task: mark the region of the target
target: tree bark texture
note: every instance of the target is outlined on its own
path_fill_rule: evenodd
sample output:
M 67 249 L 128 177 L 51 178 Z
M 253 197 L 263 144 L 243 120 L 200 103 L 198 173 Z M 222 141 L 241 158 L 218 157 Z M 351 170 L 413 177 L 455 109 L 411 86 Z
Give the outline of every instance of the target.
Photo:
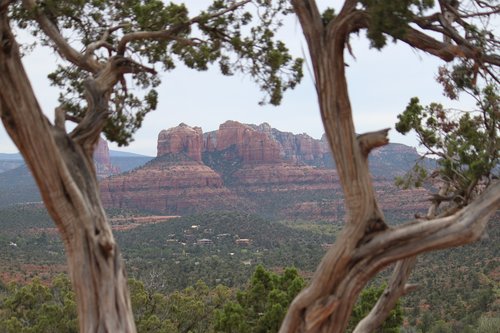
M 355 134 L 345 74 L 344 52 L 349 34 L 367 26 L 368 18 L 365 13 L 356 9 L 357 1 L 346 0 L 342 9 L 334 19 L 325 25 L 314 0 L 291 0 L 302 27 L 309 49 L 321 115 L 345 196 L 346 216 L 345 227 L 339 235 L 335 244 L 326 254 L 319 265 L 308 287 L 301 292 L 292 303 L 280 329 L 280 333 L 308 332 L 339 333 L 345 331 L 356 299 L 363 288 L 381 269 L 394 262 L 423 252 L 455 246 L 471 242 L 479 238 L 489 217 L 500 206 L 500 183 L 495 184 L 472 204 L 451 216 L 430 221 L 415 221 L 393 228 L 387 226 L 382 212 L 378 206 L 368 167 L 368 154 L 374 148 L 388 143 L 387 130 L 359 135 Z M 404 284 L 413 264 L 411 258 L 399 264 L 391 285 L 400 286 L 383 294 L 395 304 L 394 294 L 400 294 L 405 291 Z M 418 35 L 425 43 L 425 51 L 440 54 L 435 48 L 441 43 L 432 44 L 429 37 Z M 369 332 L 382 323 L 370 321 L 370 325 L 359 327 L 357 332 Z M 408 37 L 412 44 L 420 42 L 412 37 L 415 33 L 410 31 Z M 376 314 L 382 316 L 388 308 Z
M 70 136 L 61 126 L 53 126 L 43 114 L 31 86 L 22 64 L 17 44 L 10 28 L 5 6 L 0 6 L 0 116 L 7 131 L 23 156 L 35 179 L 49 213 L 55 222 L 64 242 L 70 276 L 76 293 L 78 307 L 80 332 L 84 333 L 105 332 L 136 332 L 127 286 L 126 275 L 118 247 L 115 242 L 100 199 L 99 189 L 92 156 L 102 125 L 101 99 L 106 99 L 108 81 L 115 76 L 103 70 L 102 75 L 91 79 L 86 83 L 89 96 L 89 115 Z

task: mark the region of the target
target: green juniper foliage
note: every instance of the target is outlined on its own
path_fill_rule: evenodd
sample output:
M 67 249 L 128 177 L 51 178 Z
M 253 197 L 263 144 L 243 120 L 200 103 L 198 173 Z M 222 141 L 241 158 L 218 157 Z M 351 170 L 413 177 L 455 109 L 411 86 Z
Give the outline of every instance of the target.
M 494 178 L 498 177 L 498 171 L 500 144 L 499 136 L 500 122 L 498 87 L 490 83 L 479 92 L 475 86 L 473 95 L 476 100 L 478 109 L 470 112 L 446 110 L 441 104 L 433 103 L 425 107 L 421 105 L 418 98 L 412 98 L 404 112 L 398 116 L 399 122 L 395 125 L 399 133 L 406 134 L 412 130 L 416 132 L 419 142 L 426 148 L 429 153 L 439 158 L 437 162 L 438 168 L 433 176 L 449 185 L 449 199 L 454 201 L 458 206 L 464 206 L 486 185 Z M 398 178 L 397 184 L 407 186 L 420 186 L 428 176 L 427 172 L 421 165 L 416 165 L 412 171 L 404 178 Z
M 11 333 L 54 333 L 63 332 L 74 333 L 78 332 L 77 327 L 77 321 L 76 304 L 70 282 L 65 276 L 61 275 L 54 279 L 50 288 L 42 284 L 39 279 L 35 279 L 29 284 L 23 286 L 9 285 L 6 298 L 0 299 L 0 332 Z
M 360 2 L 366 11 L 370 18 L 370 24 L 367 30 L 367 36 L 370 41 L 372 47 L 380 50 L 387 44 L 387 35 L 393 36 L 394 42 L 405 34 L 406 28 L 412 19 L 417 15 L 421 15 L 426 10 L 431 8 L 435 5 L 433 0 L 413 0 L 395 1 L 373 0 L 362 0 Z
M 240 333 L 267 332 L 277 332 L 284 317 L 289 305 L 294 298 L 304 286 L 304 282 L 303 278 L 299 276 L 297 270 L 293 268 L 287 268 L 281 275 L 268 271 L 261 266 L 258 266 L 250 280 L 248 287 L 245 290 L 238 292 L 236 301 L 227 303 L 221 311 L 216 312 L 216 323 L 215 327 L 217 332 Z
M 251 76 L 267 95 L 260 103 L 280 104 L 284 91 L 295 87 L 302 77 L 302 59 L 292 58 L 284 44 L 274 38 L 281 25 L 280 17 L 291 12 L 286 0 L 272 1 L 255 0 L 238 2 L 215 0 L 204 10 L 194 17 L 183 3 L 166 3 L 160 0 L 68 1 L 41 0 L 33 11 L 26 11 L 19 2 L 13 6 L 12 12 L 19 28 L 29 30 L 41 45 L 50 45 L 54 43 L 41 32 L 34 19 L 41 12 L 47 15 L 54 25 L 70 42 L 75 49 L 88 50 L 96 42 L 101 42 L 100 46 L 91 56 L 102 62 L 118 56 L 127 57 L 143 66 L 128 78 L 119 81 L 112 93 L 108 119 L 104 132 L 109 140 L 125 145 L 131 141 L 133 133 L 140 127 L 146 114 L 157 107 L 158 93 L 157 89 L 162 80 L 156 69 L 170 71 L 181 63 L 194 70 L 205 71 L 212 64 L 217 64 L 222 74 L 229 75 L 240 72 Z M 84 83 L 89 74 L 86 70 L 64 62 L 48 77 L 53 85 L 62 89 L 58 100 L 66 111 L 67 119 L 77 122 L 82 119 L 86 111 Z M 126 34 L 153 32 L 147 37 L 135 36 L 123 47 L 119 42 Z
M 382 284 L 380 287 L 371 286 L 366 288 L 362 291 L 354 308 L 349 324 L 348 331 L 352 331 L 361 320 L 368 315 L 386 288 L 386 285 Z M 393 309 L 392 309 L 387 318 L 381 326 L 376 332 L 391 333 L 399 333 L 403 322 L 403 310 L 399 300 Z

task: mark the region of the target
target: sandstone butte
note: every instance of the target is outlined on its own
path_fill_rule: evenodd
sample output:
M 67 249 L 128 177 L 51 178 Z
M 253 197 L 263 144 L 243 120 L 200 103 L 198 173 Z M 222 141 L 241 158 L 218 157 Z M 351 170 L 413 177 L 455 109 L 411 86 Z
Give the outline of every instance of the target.
M 100 138 L 98 142 L 93 156 L 97 174 L 98 178 L 102 179 L 103 178 L 120 173 L 120 169 L 112 164 L 110 160 L 109 149 L 107 141 L 101 138 Z
M 215 131 L 204 133 L 200 127 L 191 127 L 183 123 L 176 127 L 161 131 L 158 136 L 157 157 L 143 166 L 132 171 L 107 178 L 101 182 L 102 201 L 108 207 L 135 209 L 155 213 L 180 215 L 215 210 L 241 210 L 284 218 L 326 219 L 335 220 L 342 217 L 341 193 L 335 170 L 325 137 L 318 140 L 307 135 L 279 131 L 266 123 L 259 125 L 248 125 L 233 121 L 226 121 Z M 371 161 L 377 191 L 385 194 L 381 204 L 391 210 L 391 215 L 412 207 L 413 212 L 424 208 L 423 191 L 419 190 L 406 192 L 397 190 L 393 185 L 393 176 L 409 168 L 418 155 L 415 149 L 403 145 L 391 144 L 376 151 Z

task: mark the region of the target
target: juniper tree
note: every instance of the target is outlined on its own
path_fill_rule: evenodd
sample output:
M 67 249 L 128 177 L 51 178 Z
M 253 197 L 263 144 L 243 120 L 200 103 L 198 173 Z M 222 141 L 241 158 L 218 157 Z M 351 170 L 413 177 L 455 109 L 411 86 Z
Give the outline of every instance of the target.
M 147 112 L 156 106 L 158 78 L 154 63 L 169 71 L 178 60 L 195 69 L 204 70 L 210 63 L 217 62 L 223 74 L 238 70 L 250 73 L 268 94 L 268 102 L 277 103 L 283 91 L 294 86 L 300 77 L 300 61 L 293 61 L 282 43 L 272 41 L 277 15 L 289 12 L 285 1 L 252 1 L 258 8 L 260 24 L 247 29 L 252 14 L 241 9 L 251 1 L 214 1 L 211 7 L 198 16 L 191 17 L 183 5 L 165 5 L 160 1 L 16 1 L 2 0 L 0 4 L 0 67 L 0 113 L 5 127 L 25 158 L 41 190 L 43 199 L 65 242 L 70 272 L 77 296 L 81 331 L 99 331 L 134 332 L 133 324 L 122 264 L 98 195 L 98 187 L 91 159 L 93 148 L 101 131 L 109 138 L 123 144 L 127 142 Z M 323 258 L 311 282 L 292 303 L 281 328 L 281 332 L 341 332 L 345 330 L 355 301 L 363 286 L 384 267 L 398 261 L 387 289 L 368 316 L 358 324 L 354 332 L 368 332 L 379 326 L 401 294 L 407 291 L 405 283 L 418 253 L 469 243 L 481 236 L 489 216 L 499 207 L 500 185 L 494 181 L 487 183 L 488 189 L 476 187 L 468 198 L 455 208 L 436 213 L 442 200 L 434 200 L 427 217 L 392 228 L 378 206 L 368 169 L 368 155 L 372 149 L 387 144 L 387 130 L 357 135 L 355 133 L 345 74 L 344 50 L 350 51 L 349 36 L 364 29 L 374 49 L 382 49 L 389 39 L 431 54 L 456 67 L 449 72 L 462 78 L 450 86 L 450 91 L 465 83 L 474 86 L 484 78 L 498 84 L 498 42 L 486 19 L 499 12 L 497 1 L 466 1 L 458 2 L 423 0 L 345 0 L 338 12 L 330 8 L 321 14 L 314 0 L 291 0 L 291 5 L 301 24 L 308 46 L 322 118 L 344 192 L 347 215 L 345 226 L 336 243 Z M 35 32 L 43 45 L 55 48 L 65 62 L 50 78 L 54 84 L 63 88 L 53 125 L 43 116 L 23 69 L 16 41 L 9 24 L 12 19 L 21 28 Z M 147 90 L 143 96 L 135 96 L 126 89 L 128 79 Z M 64 35 L 69 31 L 77 31 L 78 45 L 71 43 Z M 78 125 L 68 133 L 64 125 L 67 120 Z M 487 173 L 481 173 L 477 184 L 483 184 Z M 441 197 L 449 196 L 442 190 Z
M 280 22 L 276 18 L 288 10 L 285 1 L 268 1 L 254 0 L 228 1 L 214 0 L 199 15 L 191 15 L 183 3 L 165 3 L 159 0 L 124 0 L 106 1 L 0 0 L 0 115 L 5 128 L 23 156 L 35 179 L 46 207 L 55 223 L 64 242 L 70 276 L 76 294 L 80 332 L 135 332 L 124 266 L 99 196 L 99 189 L 92 157 L 97 142 L 102 132 L 111 140 L 121 145 L 127 144 L 147 113 L 156 108 L 161 72 L 170 71 L 180 62 L 195 70 L 206 70 L 211 64 L 218 65 L 223 75 L 241 72 L 251 75 L 265 93 L 264 102 L 278 104 L 284 91 L 295 86 L 301 78 L 301 60 L 291 58 L 284 44 L 273 39 Z M 53 123 L 43 114 L 22 64 L 19 42 L 13 29 L 23 29 L 34 35 L 39 47 L 53 48 L 59 57 L 57 70 L 49 75 L 52 84 L 60 88 L 61 92 Z M 140 93 L 127 89 L 128 85 L 143 88 Z M 76 124 L 72 130 L 65 129 L 67 121 Z M 258 16 L 259 22 L 255 24 L 254 16 Z
M 335 243 L 321 261 L 310 283 L 293 301 L 280 329 L 280 333 L 303 332 L 345 332 L 356 298 L 368 281 L 389 264 L 397 262 L 387 287 L 372 310 L 355 328 L 354 332 L 371 332 L 380 326 L 401 295 L 413 288 L 406 283 L 415 262 L 415 256 L 424 252 L 462 245 L 477 240 L 482 234 L 488 219 L 500 206 L 500 183 L 490 176 L 492 168 L 498 165 L 498 94 L 487 87 L 485 93 L 484 108 L 479 116 L 465 116 L 447 128 L 451 121 L 442 106 L 433 105 L 426 109 L 413 99 L 399 120 L 398 129 L 404 132 L 416 130 L 426 144 L 442 157 L 450 151 L 454 154 L 439 161 L 441 180 L 445 183 L 433 198 L 427 216 L 396 226 L 387 221 L 377 202 L 368 167 L 368 156 L 371 150 L 387 144 L 388 129 L 356 135 L 346 81 L 345 54 L 352 51 L 349 41 L 351 35 L 364 31 L 373 48 L 380 50 L 389 42 L 403 43 L 441 59 L 447 64 L 439 76 L 449 95 L 465 87 L 474 89 L 483 82 L 497 84 L 500 61 L 498 37 L 490 24 L 492 19 L 499 11 L 498 1 L 394 0 L 345 0 L 338 11 L 329 8 L 321 14 L 315 0 L 290 0 L 300 22 L 308 47 L 322 119 L 345 197 L 346 217 L 345 224 Z

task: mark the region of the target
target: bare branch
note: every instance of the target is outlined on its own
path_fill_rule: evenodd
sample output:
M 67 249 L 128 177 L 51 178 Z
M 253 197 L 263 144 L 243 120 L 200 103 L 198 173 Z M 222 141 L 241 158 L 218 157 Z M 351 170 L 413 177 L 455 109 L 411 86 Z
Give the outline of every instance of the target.
M 412 292 L 420 288 L 420 285 L 418 284 L 413 284 L 409 283 L 411 284 L 405 284 L 403 294 L 402 294 L 403 296 Z
M 386 145 L 390 142 L 387 136 L 390 129 L 391 128 L 387 128 L 379 131 L 366 133 L 361 135 L 358 135 L 357 140 L 362 153 L 366 158 L 372 149 Z
M 106 64 L 95 79 L 89 79 L 84 83 L 88 105 L 84 118 L 70 134 L 71 138 L 80 144 L 88 151 L 91 157 L 96 143 L 108 117 L 109 108 L 108 105 L 112 91 L 117 82 L 122 78 L 124 74 L 133 73 L 146 72 L 156 74 L 155 70 L 142 65 L 128 58 L 119 56 L 113 56 Z
M 317 9 L 316 1 L 308 0 L 292 0 L 292 3 L 295 13 L 298 17 L 302 27 L 304 35 L 309 45 L 313 43 L 317 44 L 317 36 L 320 36 L 324 30 L 322 18 L 318 8 Z M 315 52 L 319 45 L 315 47 L 309 47 L 310 52 Z
M 102 47 L 103 47 L 109 50 L 109 51 L 111 55 L 111 51 L 115 51 L 113 46 L 107 42 L 107 40 L 112 33 L 120 29 L 128 26 L 128 24 L 122 24 L 115 26 L 108 29 L 104 32 L 102 36 L 99 40 L 88 45 L 85 51 L 84 55 L 84 59 L 88 59 L 96 50 Z
M 417 256 L 413 256 L 397 262 L 387 286 L 375 305 L 367 316 L 361 321 L 357 325 L 353 333 L 372 332 L 382 325 L 400 297 L 417 288 L 417 285 L 413 284 L 406 284 L 416 263 Z M 426 217 L 430 219 L 434 217 L 441 202 L 433 202 L 430 206 Z M 449 185 L 443 185 L 439 191 L 439 195 L 444 195 L 447 191 Z
M 422 32 L 410 27 L 409 26 L 404 36 L 399 39 L 411 46 L 436 56 L 447 62 L 451 61 L 458 57 L 459 58 L 465 57 L 479 61 L 479 63 L 488 63 L 496 66 L 500 66 L 500 56 L 495 54 L 482 54 L 479 49 L 466 44 L 466 46 L 460 45 L 453 45 L 441 42 Z
M 392 274 L 391 278 L 387 286 L 375 305 L 367 316 L 360 321 L 353 332 L 354 333 L 367 333 L 374 332 L 377 328 L 381 326 L 401 296 L 411 289 L 407 287 L 406 283 L 415 265 L 416 257 L 414 256 L 401 261 L 397 262 Z
M 66 112 L 65 108 L 61 105 L 55 108 L 55 127 L 58 128 L 63 131 L 66 132 L 65 124 L 66 118 Z
M 100 65 L 91 59 L 85 59 L 83 55 L 72 47 L 65 39 L 57 28 L 43 12 L 39 9 L 35 0 L 23 0 L 23 3 L 26 9 L 35 13 L 35 19 L 45 34 L 54 42 L 56 51 L 64 58 L 82 69 L 95 73 L 100 69 Z
M 375 235 L 370 241 L 356 251 L 353 260 L 369 257 L 380 256 L 379 260 L 399 259 L 432 250 L 453 247 L 469 243 L 480 237 L 486 225 L 486 221 L 500 206 L 500 182 L 496 182 L 470 204 L 453 215 L 429 221 L 421 221 L 405 224 Z
M 340 304 L 340 301 L 336 297 L 332 295 L 328 295 L 321 299 L 320 299 L 306 311 L 306 332 L 311 332 L 318 326 L 335 311 Z

